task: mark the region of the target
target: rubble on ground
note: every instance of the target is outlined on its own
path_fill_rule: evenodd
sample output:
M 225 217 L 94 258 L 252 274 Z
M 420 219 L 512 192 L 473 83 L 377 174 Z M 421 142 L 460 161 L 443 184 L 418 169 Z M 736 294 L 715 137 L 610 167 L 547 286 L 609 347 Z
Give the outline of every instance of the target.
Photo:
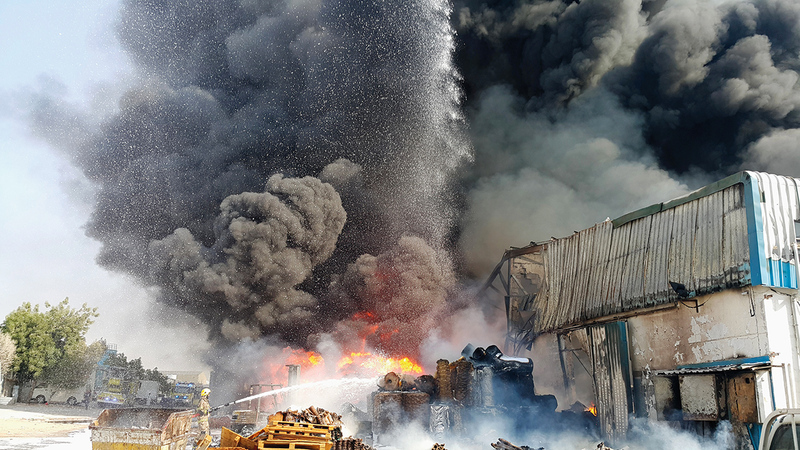
M 517 446 L 508 441 L 504 439 L 500 438 L 497 443 L 492 443 L 491 445 L 494 449 L 501 450 L 545 450 L 544 447 L 539 447 L 535 449 L 527 446 Z M 597 446 L 592 449 L 595 450 L 615 450 L 610 447 L 606 446 L 604 442 L 599 442 Z M 439 449 L 435 446 L 434 446 L 433 450 L 444 450 L 444 445 Z M 625 447 L 620 450 L 627 450 L 627 447 Z M 582 450 L 588 450 L 587 448 Z
M 374 450 L 368 444 L 363 443 L 362 439 L 357 439 L 352 437 L 348 437 L 334 442 L 333 450 Z
M 476 424 L 489 422 L 503 418 L 512 422 L 512 426 L 523 428 L 534 422 L 542 427 L 554 430 L 579 429 L 590 430 L 597 419 L 585 416 L 583 411 L 571 415 L 567 421 L 556 411 L 558 404 L 554 395 L 536 395 L 532 376 L 533 362 L 530 358 L 510 357 L 505 355 L 494 345 L 484 348 L 467 345 L 462 352 L 461 357 L 453 362 L 441 358 L 437 361 L 435 374 L 416 376 L 390 372 L 378 381 L 379 390 L 371 395 L 368 406 L 372 421 L 371 434 L 373 445 L 392 445 L 392 430 L 399 425 L 415 425 L 428 430 L 432 438 L 439 441 L 465 434 Z
M 468 434 L 478 425 L 503 420 L 516 429 L 526 430 L 534 424 L 537 428 L 557 432 L 578 431 L 590 434 L 596 434 L 597 418 L 590 408 L 576 401 L 569 410 L 556 412 L 558 404 L 554 395 L 536 395 L 533 379 L 533 361 L 529 358 L 505 356 L 495 345 L 485 348 L 466 345 L 459 359 L 451 362 L 443 358 L 437 361 L 435 374 L 416 376 L 389 372 L 377 382 L 379 390 L 370 393 L 365 412 L 350 404 L 341 406 L 351 438 L 342 437 L 342 416 L 313 406 L 303 411 L 285 410 L 269 415 L 268 426 L 248 436 L 242 436 L 226 429 L 223 447 L 244 448 L 250 450 L 288 448 L 308 450 L 365 450 L 395 445 L 394 431 L 400 427 L 414 427 L 426 430 L 434 441 L 445 442 L 451 438 L 457 439 Z M 545 450 L 524 446 L 516 446 L 503 438 L 491 446 L 498 450 Z M 444 444 L 437 443 L 432 450 L 446 450 Z M 600 443 L 596 450 L 613 450 Z M 319 426 L 323 428 L 303 427 L 300 423 Z M 289 440 L 297 442 L 299 446 L 287 444 Z
M 544 448 L 542 447 L 536 449 L 526 446 L 517 446 L 504 439 L 500 438 L 497 443 L 492 443 L 491 446 L 498 450 L 544 450 Z
M 593 449 L 598 450 L 615 450 L 610 447 L 606 446 L 604 442 L 601 442 Z M 628 447 L 624 447 L 620 450 L 627 450 Z

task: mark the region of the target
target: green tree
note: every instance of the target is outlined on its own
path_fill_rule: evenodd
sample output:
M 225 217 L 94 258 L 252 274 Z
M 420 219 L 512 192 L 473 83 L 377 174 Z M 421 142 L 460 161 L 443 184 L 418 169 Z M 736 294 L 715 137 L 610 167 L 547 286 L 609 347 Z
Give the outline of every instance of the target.
M 75 388 L 83 384 L 105 349 L 105 344 L 97 343 L 87 346 L 85 340 L 85 335 L 97 314 L 96 308 L 89 308 L 85 303 L 78 309 L 70 308 L 68 298 L 54 306 L 45 303 L 46 312 L 40 311 L 38 305 L 33 306 L 26 302 L 8 315 L 0 326 L 0 330 L 8 334 L 16 345 L 16 352 L 12 368 L 19 382 L 31 382 L 35 385 L 41 382 L 52 383 L 55 388 Z

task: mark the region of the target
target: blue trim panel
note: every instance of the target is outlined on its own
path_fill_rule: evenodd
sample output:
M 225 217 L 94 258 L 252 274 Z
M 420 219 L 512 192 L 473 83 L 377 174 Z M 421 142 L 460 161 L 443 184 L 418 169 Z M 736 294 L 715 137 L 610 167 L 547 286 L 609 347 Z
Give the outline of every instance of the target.
M 744 183 L 744 197 L 746 210 L 748 241 L 750 253 L 751 284 L 754 286 L 763 285 L 769 282 L 770 276 L 766 262 L 767 258 L 764 250 L 763 233 L 763 223 L 760 192 L 758 186 L 757 180 L 748 175 Z
M 758 447 L 760 441 L 762 430 L 762 424 L 758 423 L 744 423 L 745 426 L 748 432 L 749 438 L 750 436 L 751 443 L 754 449 Z
M 768 260 L 770 278 L 769 276 L 769 283 L 771 286 L 784 288 L 797 289 L 797 277 L 795 265 L 785 261 L 778 261 L 771 259 Z
M 744 364 L 755 364 L 770 363 L 770 357 L 766 355 L 764 356 L 724 360 L 711 362 L 677 366 L 677 369 L 694 369 L 709 368 L 723 366 L 728 366 Z

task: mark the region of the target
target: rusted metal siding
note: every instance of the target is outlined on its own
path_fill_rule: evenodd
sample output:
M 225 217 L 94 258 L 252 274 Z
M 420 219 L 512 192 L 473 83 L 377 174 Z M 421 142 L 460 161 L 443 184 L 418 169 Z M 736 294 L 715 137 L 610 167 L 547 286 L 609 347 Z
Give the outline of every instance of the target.
M 602 434 L 607 439 L 614 442 L 626 435 L 628 427 L 628 416 L 630 412 L 630 384 L 629 375 L 630 363 L 627 350 L 627 328 L 625 322 L 617 322 L 603 325 L 588 327 L 592 365 L 597 412 Z
M 727 382 L 727 392 L 728 404 L 730 411 L 730 420 L 742 423 L 758 423 L 759 419 L 757 402 L 756 381 L 755 373 L 751 372 L 743 372 L 728 377 Z
M 645 307 L 651 307 L 659 304 L 659 300 L 666 296 L 667 282 L 669 273 L 670 261 L 669 252 L 663 251 L 650 251 L 645 262 L 648 269 L 648 276 L 644 280 L 644 303 Z M 669 209 L 657 215 L 652 215 L 651 236 L 650 245 L 654 248 L 668 248 L 672 239 L 672 235 L 671 230 L 674 217 L 674 209 Z
M 579 324 L 592 319 L 665 304 L 678 300 L 677 294 L 670 289 L 669 281 L 681 283 L 697 295 L 749 284 L 749 256 L 743 184 L 736 184 L 722 190 L 625 223 L 615 228 L 610 220 L 562 239 L 554 239 L 536 247 L 542 256 L 546 280 L 531 304 L 535 316 L 531 321 L 534 333 L 548 332 Z M 520 266 L 512 263 L 512 271 Z
M 726 189 L 723 193 L 723 211 L 722 222 L 723 226 L 722 257 L 722 267 L 723 273 L 722 284 L 729 285 L 735 285 L 740 276 L 739 272 L 744 269 L 736 265 L 749 260 L 749 249 L 747 245 L 743 245 L 742 239 L 747 239 L 748 229 L 746 213 L 743 193 L 737 189 Z

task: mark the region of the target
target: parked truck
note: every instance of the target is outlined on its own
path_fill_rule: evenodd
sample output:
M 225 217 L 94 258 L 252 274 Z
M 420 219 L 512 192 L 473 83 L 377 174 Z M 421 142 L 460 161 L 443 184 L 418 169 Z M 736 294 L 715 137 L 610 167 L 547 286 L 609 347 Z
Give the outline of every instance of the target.
M 103 389 L 98 392 L 96 399 L 98 406 L 102 408 L 111 408 L 123 406 L 129 406 L 133 403 L 134 395 L 136 391 L 132 381 L 114 377 L 107 379 L 104 384 Z
M 778 409 L 771 413 L 765 420 L 761 429 L 761 434 L 757 450 L 797 450 L 800 446 L 800 436 L 798 435 L 800 430 L 800 409 Z
M 170 395 L 165 397 L 162 401 L 162 405 L 166 407 L 180 407 L 193 408 L 198 405 L 200 398 L 200 391 L 207 386 L 189 382 L 176 382 L 173 386 Z

